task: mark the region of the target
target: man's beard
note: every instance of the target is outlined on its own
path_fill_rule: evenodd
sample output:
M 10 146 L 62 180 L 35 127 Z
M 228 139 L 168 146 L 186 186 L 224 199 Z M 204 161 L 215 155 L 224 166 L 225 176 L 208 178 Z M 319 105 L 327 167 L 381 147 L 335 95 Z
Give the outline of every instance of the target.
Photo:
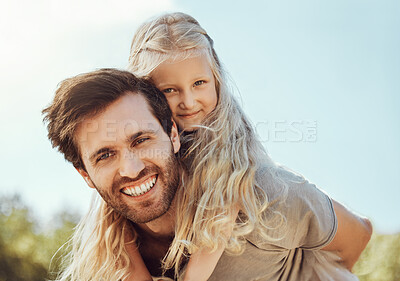
M 112 208 L 123 216 L 135 223 L 147 223 L 160 217 L 168 211 L 175 196 L 179 183 L 179 163 L 172 150 L 163 168 L 155 165 L 151 166 L 147 166 L 140 172 L 136 178 L 121 177 L 114 181 L 111 188 L 105 190 L 111 190 L 113 196 L 111 197 L 109 193 L 95 187 L 105 202 L 111 206 Z M 158 174 L 157 183 L 157 188 L 162 188 L 162 194 L 161 198 L 156 206 L 151 206 L 153 202 L 144 201 L 139 203 L 134 203 L 138 206 L 133 207 L 127 204 L 123 199 L 125 195 L 120 192 L 122 186 L 130 183 L 154 173 Z

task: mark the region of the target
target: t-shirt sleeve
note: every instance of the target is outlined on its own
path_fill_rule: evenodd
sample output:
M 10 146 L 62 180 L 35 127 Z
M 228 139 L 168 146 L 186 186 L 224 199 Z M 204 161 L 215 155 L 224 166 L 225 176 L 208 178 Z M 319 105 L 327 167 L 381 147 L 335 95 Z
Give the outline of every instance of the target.
M 336 234 L 337 226 L 337 220 L 331 199 L 324 192 L 304 178 L 284 168 L 280 168 L 274 175 L 280 180 L 274 180 L 268 172 L 261 173 L 261 177 L 257 180 L 266 193 L 271 206 L 265 211 L 265 221 L 268 229 L 265 233 L 270 237 L 269 241 L 259 235 L 256 244 L 262 244 L 256 246 L 270 245 L 287 249 L 301 248 L 308 249 L 319 249 L 330 243 Z

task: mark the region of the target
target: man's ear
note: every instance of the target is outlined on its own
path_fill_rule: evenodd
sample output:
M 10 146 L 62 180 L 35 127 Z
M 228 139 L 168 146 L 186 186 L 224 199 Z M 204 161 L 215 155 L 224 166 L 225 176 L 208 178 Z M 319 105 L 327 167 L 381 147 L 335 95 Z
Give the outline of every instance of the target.
M 173 145 L 174 153 L 177 153 L 179 150 L 181 145 L 180 142 L 179 135 L 176 123 L 172 119 L 172 125 L 170 137 L 172 145 Z
M 76 168 L 76 169 L 78 172 L 83 178 L 87 184 L 90 188 L 95 188 L 95 186 L 87 172 L 81 168 Z

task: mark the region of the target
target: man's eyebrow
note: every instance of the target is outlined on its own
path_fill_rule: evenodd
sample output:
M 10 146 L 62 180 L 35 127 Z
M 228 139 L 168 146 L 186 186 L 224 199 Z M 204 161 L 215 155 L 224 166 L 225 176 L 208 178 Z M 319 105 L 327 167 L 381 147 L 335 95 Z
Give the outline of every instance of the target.
M 143 135 L 149 134 L 151 135 L 155 135 L 157 131 L 149 129 L 147 130 L 143 130 L 135 133 L 127 137 L 127 142 L 132 142 L 139 137 Z
M 101 148 L 90 155 L 89 160 L 90 162 L 94 163 L 96 158 L 97 158 L 97 156 L 103 153 L 111 151 L 111 149 L 107 147 L 103 147 L 105 148 Z
M 151 135 L 155 135 L 157 131 L 153 130 L 149 129 L 150 130 L 145 130 L 137 132 L 129 136 L 128 136 L 126 141 L 130 143 L 131 142 L 132 142 L 139 137 L 146 134 Z M 93 163 L 94 163 L 97 156 L 101 154 L 106 152 L 110 152 L 112 149 L 108 147 L 104 147 L 94 152 L 89 156 L 89 161 Z

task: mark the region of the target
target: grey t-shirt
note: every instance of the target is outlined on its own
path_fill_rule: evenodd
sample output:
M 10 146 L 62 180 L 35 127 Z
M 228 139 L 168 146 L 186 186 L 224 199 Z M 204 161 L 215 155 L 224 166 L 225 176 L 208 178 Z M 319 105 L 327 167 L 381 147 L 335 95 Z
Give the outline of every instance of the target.
M 342 281 L 359 280 L 356 276 L 339 264 L 340 258 L 334 253 L 320 250 L 331 242 L 337 232 L 337 219 L 333 207 L 331 199 L 317 187 L 300 176 L 284 168 L 279 168 L 275 172 L 279 174 L 282 184 L 272 184 L 271 177 L 267 168 L 262 168 L 257 171 L 256 178 L 257 185 L 263 189 L 268 197 L 270 205 L 265 212 L 266 221 L 271 229 L 266 233 L 271 239 L 263 238 L 256 230 L 246 236 L 246 242 L 244 252 L 240 255 L 229 255 L 225 251 L 208 281 L 327 281 Z M 280 223 L 284 217 L 284 225 Z M 152 280 L 161 280 L 157 277 Z
M 337 221 L 331 199 L 322 191 L 302 177 L 281 167 L 276 171 L 286 188 L 281 184 L 271 184 L 271 177 L 266 167 L 258 171 L 256 178 L 257 183 L 266 193 L 271 204 L 265 214 L 271 228 L 267 233 L 272 239 L 266 239 L 255 231 L 245 237 L 247 241 L 244 252 L 240 255 L 230 255 L 223 253 L 209 281 L 221 281 L 225 280 L 234 281 L 281 281 L 285 280 L 292 281 L 320 280 L 326 281 L 333 280 L 337 281 L 358 280 L 358 278 L 340 265 L 338 255 L 320 249 L 329 244 L 335 236 L 337 228 Z M 280 223 L 284 217 L 284 224 Z

